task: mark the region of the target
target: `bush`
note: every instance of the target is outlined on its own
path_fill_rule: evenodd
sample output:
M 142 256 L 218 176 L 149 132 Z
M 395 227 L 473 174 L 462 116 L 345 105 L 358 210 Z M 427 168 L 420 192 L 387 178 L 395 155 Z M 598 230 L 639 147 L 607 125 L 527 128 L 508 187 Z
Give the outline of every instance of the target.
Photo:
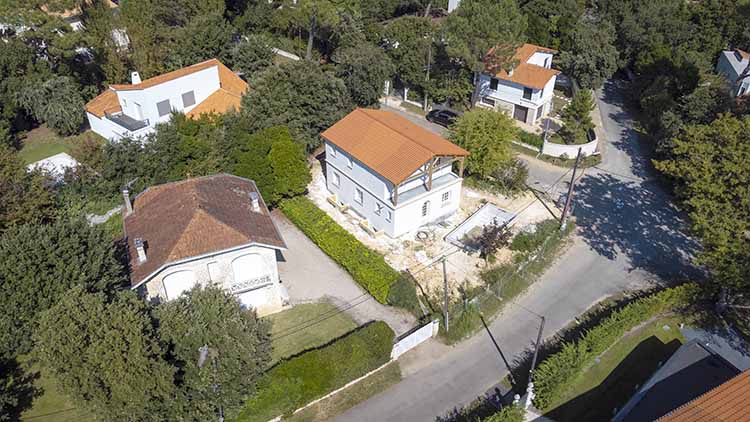
M 354 279 L 380 303 L 386 304 L 390 287 L 402 276 L 386 263 L 382 255 L 364 245 L 339 225 L 307 198 L 298 197 L 280 202 L 280 208 L 288 218 L 329 256 L 351 274 Z
M 521 130 L 519 130 L 519 142 L 520 142 L 536 147 L 540 149 L 543 147 L 543 139 L 542 135 L 532 133 Z
M 503 409 L 488 418 L 482 419 L 482 422 L 522 422 L 524 419 L 525 413 L 522 407 L 517 405 L 512 405 L 501 408 Z
M 327 346 L 304 353 L 296 357 L 281 362 L 266 373 L 258 382 L 258 393 L 249 400 L 237 419 L 239 421 L 266 421 L 281 415 L 288 415 L 304 405 L 333 391 L 379 367 L 389 361 L 394 339 L 394 333 L 383 321 L 378 321 L 363 327 L 335 341 Z
M 535 251 L 540 247 L 545 240 L 557 230 L 559 230 L 559 223 L 553 219 L 549 219 L 536 224 L 533 232 L 521 232 L 514 237 L 510 245 L 511 250 L 523 253 L 527 253 Z
M 512 194 L 521 192 L 526 190 L 526 181 L 528 177 L 528 168 L 520 159 L 513 159 L 510 163 L 501 165 L 498 169 L 494 171 L 492 175 L 495 180 L 498 187 L 502 191 L 507 194 Z
M 391 285 L 387 299 L 388 304 L 394 306 L 406 309 L 417 317 L 422 317 L 422 312 L 417 295 L 416 287 L 414 278 L 408 273 L 402 272 L 400 277 L 396 282 Z
M 699 286 L 691 283 L 668 289 L 634 301 L 605 319 L 597 326 L 588 331 L 576 342 L 566 342 L 560 351 L 550 356 L 541 363 L 534 372 L 534 383 L 536 394 L 534 401 L 535 406 L 542 411 L 548 410 L 565 396 L 566 390 L 573 380 L 595 361 L 597 356 L 604 352 L 630 330 L 657 315 L 677 308 L 684 307 L 694 302 L 699 292 Z

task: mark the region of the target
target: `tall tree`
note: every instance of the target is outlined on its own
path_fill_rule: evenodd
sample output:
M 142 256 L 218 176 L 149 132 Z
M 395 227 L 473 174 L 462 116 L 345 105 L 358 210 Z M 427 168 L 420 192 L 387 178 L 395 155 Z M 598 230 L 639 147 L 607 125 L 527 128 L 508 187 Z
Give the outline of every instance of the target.
M 572 34 L 572 46 L 560 54 L 560 65 L 567 75 L 572 77 L 585 89 L 595 89 L 601 86 L 605 80 L 614 74 L 617 68 L 617 51 L 614 46 L 615 36 L 614 28 L 608 21 L 596 20 L 589 17 L 581 18 Z
M 77 286 L 89 291 L 111 291 L 122 286 L 126 280 L 125 268 L 117 256 L 110 239 L 100 227 L 92 227 L 82 220 L 69 221 L 62 219 L 50 225 L 28 224 L 12 228 L 4 232 L 0 238 L 0 303 L 4 309 L 12 309 L 13 313 L 5 313 L 0 316 L 0 352 L 15 353 L 27 353 L 31 347 L 30 336 L 36 326 L 39 313 L 52 307 L 68 289 Z
M 175 31 L 176 42 L 167 60 L 169 70 L 177 69 L 210 59 L 217 58 L 226 62 L 229 57 L 234 34 L 234 29 L 226 20 L 222 14 L 214 12 L 209 14 L 193 18 L 186 26 Z
M 48 181 L 44 175 L 38 171 L 28 172 L 16 152 L 6 145 L 0 145 L 0 199 L 0 232 L 8 227 L 29 222 L 44 222 L 52 217 L 54 198 Z
M 268 36 L 264 34 L 252 34 L 247 36 L 233 47 L 230 54 L 230 61 L 227 65 L 231 66 L 233 70 L 238 71 L 245 80 L 249 80 L 257 73 L 272 65 L 275 54 L 272 49 L 273 40 Z
M 575 94 L 572 100 L 562 111 L 563 128 L 558 132 L 562 138 L 569 144 L 585 142 L 588 131 L 595 127 L 591 118 L 591 112 L 594 107 L 594 101 L 591 91 L 587 90 L 582 90 Z
M 308 185 L 312 179 L 308 165 L 304 147 L 298 143 L 294 142 L 288 130 L 283 127 L 281 136 L 272 143 L 268 156 L 268 161 L 272 170 L 274 179 L 274 193 L 271 197 L 272 202 L 276 203 L 284 198 L 289 198 L 304 193 Z
M 319 134 L 341 118 L 353 108 L 347 87 L 341 80 L 314 63 L 300 61 L 269 68 L 252 79 L 249 85 L 253 88 L 243 97 L 241 114 L 243 119 L 249 127 L 255 130 L 276 126 L 285 126 L 289 128 L 294 139 L 306 145 L 309 152 L 321 144 Z
M 364 41 L 354 45 L 336 50 L 333 56 L 333 60 L 336 64 L 336 75 L 343 80 L 349 89 L 352 98 L 357 105 L 365 107 L 375 106 L 382 95 L 385 81 L 390 79 L 394 72 L 394 67 L 390 59 L 382 49 L 370 43 Z
M 104 420 L 160 421 L 170 419 L 165 409 L 174 404 L 175 392 L 174 380 L 175 370 L 164 358 L 165 353 L 155 333 L 153 320 L 145 303 L 132 292 L 120 293 L 111 301 L 103 294 L 91 294 L 80 288 L 75 288 L 61 296 L 58 304 L 45 312 L 40 319 L 40 327 L 35 336 L 38 356 L 57 381 L 61 390 L 78 405 Z
M 217 417 L 220 411 L 229 418 L 235 417 L 248 396 L 254 392 L 256 382 L 270 361 L 270 325 L 257 317 L 254 311 L 243 309 L 235 297 L 221 289 L 214 287 L 201 288 L 197 287 L 177 299 L 159 306 L 156 311 L 159 322 L 159 337 L 169 345 L 171 363 L 179 369 L 177 374 L 179 394 L 173 405 L 179 409 L 175 413 L 189 420 L 211 420 Z
M 470 152 L 470 156 L 466 159 L 466 170 L 483 178 L 491 176 L 501 166 L 512 164 L 511 142 L 515 139 L 518 130 L 511 118 L 504 113 L 500 113 L 480 108 L 476 108 L 464 114 L 451 126 L 450 139 L 463 148 Z
M 22 106 L 39 121 L 47 123 L 49 127 L 62 135 L 71 135 L 78 132 L 84 122 L 84 103 L 80 88 L 71 78 L 64 76 L 57 76 L 40 83 L 27 84 L 25 88 L 18 93 L 18 103 Z
M 688 209 L 693 229 L 702 241 L 703 249 L 697 260 L 711 271 L 713 280 L 720 286 L 730 288 L 740 292 L 750 293 L 750 198 L 750 145 L 747 141 L 747 136 L 750 131 L 750 117 L 737 118 L 730 115 L 724 115 L 710 124 L 688 126 L 673 142 L 672 154 L 673 158 L 657 162 L 655 167 L 677 180 L 676 191 Z
M 580 1 L 576 0 L 528 0 L 519 2 L 522 11 L 528 20 L 527 34 L 529 41 L 535 44 L 564 51 L 575 45 L 571 38 L 584 9 Z
M 426 86 L 426 74 L 425 70 L 428 64 L 429 52 L 432 46 L 435 35 L 435 27 L 429 18 L 413 16 L 404 16 L 386 23 L 377 35 L 379 43 L 390 57 L 396 68 L 396 76 L 400 83 L 410 88 L 424 90 Z

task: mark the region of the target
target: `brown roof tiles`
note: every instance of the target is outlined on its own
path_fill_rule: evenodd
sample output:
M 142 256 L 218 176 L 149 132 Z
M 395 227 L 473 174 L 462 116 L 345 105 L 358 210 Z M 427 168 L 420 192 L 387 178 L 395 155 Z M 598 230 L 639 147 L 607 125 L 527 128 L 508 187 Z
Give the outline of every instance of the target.
M 392 112 L 368 109 L 355 109 L 320 135 L 397 186 L 432 158 L 438 156 L 469 156 L 467 151 L 432 132 Z
M 527 62 L 535 52 L 542 52 L 557 53 L 556 50 L 526 43 L 516 50 L 513 59 L 519 63 L 514 68 L 511 75 L 503 69 L 487 69 L 492 73 L 494 73 L 496 78 L 516 83 L 536 89 L 543 89 L 547 82 L 554 76 L 560 73 L 559 71 L 528 63 Z
M 658 419 L 658 422 L 744 422 L 750 420 L 750 371 L 745 371 L 726 382 Z
M 86 111 L 102 119 L 107 114 L 114 114 L 122 111 L 116 92 L 110 89 L 106 89 L 105 91 L 87 103 L 85 107 Z
M 260 197 L 261 212 L 254 212 L 251 207 L 250 192 L 259 193 L 253 181 L 228 174 L 219 174 L 155 186 L 147 189 L 134 199 L 133 213 L 124 217 L 124 226 L 128 244 L 132 287 L 137 286 L 167 265 L 186 259 L 254 243 L 266 245 L 275 248 L 286 248 L 285 244 L 270 215 L 268 210 Z M 146 245 L 147 261 L 139 264 L 134 240 L 141 237 Z

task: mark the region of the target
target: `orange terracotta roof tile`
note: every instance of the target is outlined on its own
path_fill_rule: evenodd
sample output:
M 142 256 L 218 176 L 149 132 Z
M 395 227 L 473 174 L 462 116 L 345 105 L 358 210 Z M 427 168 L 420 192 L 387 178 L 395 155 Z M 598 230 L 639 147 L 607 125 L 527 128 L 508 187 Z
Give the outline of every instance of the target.
M 750 371 L 745 371 L 726 382 L 658 419 L 658 422 L 745 422 L 750 420 Z
M 750 58 L 750 53 L 749 53 L 745 51 L 740 49 L 736 49 L 737 52 L 739 53 L 743 60 L 748 59 Z
M 139 90 L 148 88 L 198 72 L 219 65 L 224 66 L 216 59 L 211 59 L 206 61 L 189 66 L 166 73 L 144 80 L 137 84 L 116 84 L 109 86 L 116 90 Z
M 392 112 L 368 109 L 355 109 L 320 135 L 397 186 L 432 158 L 438 156 L 469 156 L 467 151 L 432 132 Z
M 219 89 L 200 103 L 189 112 L 186 115 L 191 118 L 196 118 L 203 114 L 220 113 L 218 114 L 225 113 L 231 109 L 240 110 L 241 96 L 236 95 L 223 89 Z
M 548 52 L 554 54 L 558 52 L 553 49 L 526 43 L 517 49 L 513 57 L 514 61 L 518 63 L 513 70 L 512 75 L 503 69 L 497 69 L 489 68 L 488 71 L 494 74 L 497 78 L 537 89 L 543 89 L 549 80 L 560 73 L 559 71 L 528 63 L 526 62 L 537 52 Z M 488 54 L 492 54 L 492 49 Z
M 259 193 L 253 181 L 228 174 L 219 174 L 160 185 L 149 188 L 136 197 L 133 203 L 133 213 L 124 217 L 124 227 L 128 245 L 132 287 L 137 286 L 169 264 L 186 259 L 255 243 L 275 248 L 286 248 L 284 241 L 272 220 L 260 194 L 260 212 L 254 212 L 251 207 L 250 192 Z M 142 238 L 146 246 L 147 262 L 139 263 L 134 242 L 136 238 Z
M 102 119 L 107 113 L 111 114 L 123 111 L 122 110 L 116 92 L 110 89 L 106 89 L 105 91 L 87 103 L 85 107 L 86 111 Z

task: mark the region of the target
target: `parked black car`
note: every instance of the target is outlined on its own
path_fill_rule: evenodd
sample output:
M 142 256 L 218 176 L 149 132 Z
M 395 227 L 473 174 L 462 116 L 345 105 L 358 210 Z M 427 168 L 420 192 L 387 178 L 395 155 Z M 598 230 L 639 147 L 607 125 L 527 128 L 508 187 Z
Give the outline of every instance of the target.
M 452 110 L 444 109 L 439 110 L 432 110 L 427 114 L 426 119 L 431 122 L 447 127 L 453 124 L 456 119 L 460 114 Z

